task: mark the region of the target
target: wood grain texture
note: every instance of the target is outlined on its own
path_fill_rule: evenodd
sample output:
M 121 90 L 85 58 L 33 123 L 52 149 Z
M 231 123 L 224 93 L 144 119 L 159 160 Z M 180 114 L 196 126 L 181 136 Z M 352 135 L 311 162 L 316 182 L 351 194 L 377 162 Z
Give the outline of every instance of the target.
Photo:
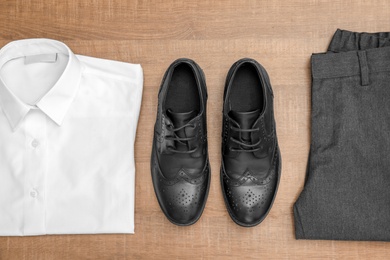
M 99 0 L 0 0 L 0 46 L 16 39 L 44 37 L 64 41 L 75 53 L 142 64 L 145 80 L 142 107 L 136 142 L 136 235 L 75 235 L 28 237 L 0 237 L 0 259 L 177 259 L 200 258 L 321 259 L 388 259 L 390 254 L 390 244 L 382 242 L 298 241 L 294 237 L 292 207 L 303 186 L 309 146 L 310 84 L 309 58 L 312 53 L 325 51 L 333 33 L 339 28 L 357 31 L 390 31 L 390 2 L 386 0 L 371 1 L 355 0 L 296 0 L 286 1 L 252 0 L 200 1 L 154 0 Z M 269 72 L 274 89 L 277 129 L 283 160 L 282 178 L 277 198 L 270 214 L 262 224 L 250 229 L 237 226 L 230 219 L 224 205 L 219 180 L 223 85 L 227 72 L 233 62 L 242 57 L 256 58 Z M 172 61 L 180 57 L 188 57 L 196 60 L 205 72 L 209 91 L 208 112 L 209 149 L 212 173 L 211 189 L 206 207 L 202 217 L 195 225 L 188 227 L 178 227 L 171 224 L 164 216 L 159 207 L 153 190 L 149 164 L 159 85 L 166 69 Z

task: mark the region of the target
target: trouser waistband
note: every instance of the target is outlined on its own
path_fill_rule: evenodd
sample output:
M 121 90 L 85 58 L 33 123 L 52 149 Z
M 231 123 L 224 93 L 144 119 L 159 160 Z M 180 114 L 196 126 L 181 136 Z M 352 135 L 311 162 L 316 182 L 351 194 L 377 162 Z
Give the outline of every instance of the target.
M 369 84 L 369 74 L 379 72 L 390 71 L 390 37 L 390 33 L 358 33 L 341 30 L 337 30 L 330 44 L 328 53 L 317 54 L 313 54 L 311 59 L 312 71 L 312 75 L 313 79 L 330 78 L 334 78 L 361 75 L 362 85 L 365 85 Z

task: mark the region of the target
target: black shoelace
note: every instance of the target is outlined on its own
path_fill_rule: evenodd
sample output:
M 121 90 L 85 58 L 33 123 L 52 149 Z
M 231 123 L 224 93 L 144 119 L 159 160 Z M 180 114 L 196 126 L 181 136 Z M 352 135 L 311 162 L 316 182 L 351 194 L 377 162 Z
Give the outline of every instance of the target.
M 176 133 L 179 131 L 185 128 L 186 127 L 190 127 L 194 128 L 197 127 L 193 124 L 191 124 L 187 123 L 182 126 L 175 128 L 173 126 L 169 125 L 167 127 L 168 130 L 172 132 L 174 136 L 166 136 L 167 141 L 168 140 L 171 140 L 177 142 L 178 144 L 185 145 L 188 149 L 188 142 L 195 139 L 196 137 L 197 136 L 187 137 L 181 137 Z M 192 148 L 194 149 L 182 150 L 178 150 L 172 147 L 168 147 L 169 151 L 177 153 L 181 153 L 186 154 L 193 153 L 198 148 L 196 147 Z
M 230 148 L 231 151 L 242 152 L 255 152 L 259 150 L 260 148 L 259 146 L 261 142 L 261 140 L 253 144 L 251 141 L 241 141 L 233 137 L 230 137 L 230 140 L 236 143 L 241 147 L 239 148 Z M 242 132 L 243 133 L 251 133 L 257 131 L 259 131 L 259 128 L 247 129 L 243 129 L 235 127 L 231 127 L 231 129 L 239 133 L 240 136 Z

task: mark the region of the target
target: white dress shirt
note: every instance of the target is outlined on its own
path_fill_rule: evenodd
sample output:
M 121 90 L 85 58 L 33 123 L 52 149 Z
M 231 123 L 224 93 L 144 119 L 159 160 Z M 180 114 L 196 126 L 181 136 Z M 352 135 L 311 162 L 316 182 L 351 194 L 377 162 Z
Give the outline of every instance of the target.
M 63 43 L 47 39 L 28 39 L 9 43 L 0 50 L 0 235 L 84 234 L 103 233 L 134 233 L 134 202 L 135 178 L 134 143 L 142 96 L 143 80 L 143 73 L 140 65 L 76 55 Z

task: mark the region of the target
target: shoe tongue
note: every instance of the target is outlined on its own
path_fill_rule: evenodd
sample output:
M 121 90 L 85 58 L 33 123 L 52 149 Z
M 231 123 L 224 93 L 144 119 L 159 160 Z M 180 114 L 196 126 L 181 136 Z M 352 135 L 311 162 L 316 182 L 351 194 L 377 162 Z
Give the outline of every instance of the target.
M 258 118 L 260 114 L 260 109 L 259 109 L 257 110 L 256 110 L 248 112 L 240 112 L 231 110 L 229 113 L 229 116 L 233 119 L 240 125 L 241 129 L 251 129 L 253 125 Z
M 194 110 L 187 112 L 174 112 L 168 108 L 167 112 L 167 116 L 171 121 L 175 129 L 184 125 L 194 118 L 199 113 L 195 110 Z M 192 146 L 191 146 L 190 142 L 186 142 L 182 143 L 178 142 L 175 142 L 176 149 L 181 150 L 183 151 L 187 149 L 191 149 Z M 187 137 L 186 128 L 185 130 L 186 127 L 183 128 L 176 132 L 176 133 L 179 137 L 183 138 Z
M 182 126 L 187 123 L 192 119 L 198 114 L 196 110 L 194 110 L 187 112 L 173 112 L 172 110 L 168 109 L 167 111 L 167 115 L 171 120 L 175 128 Z
M 260 109 L 248 112 L 243 112 L 233 111 L 233 110 L 229 112 L 229 116 L 239 124 L 241 129 L 251 129 L 253 125 L 258 118 L 260 114 Z M 249 142 L 251 139 L 251 133 L 247 132 L 243 132 L 240 136 L 241 140 Z

